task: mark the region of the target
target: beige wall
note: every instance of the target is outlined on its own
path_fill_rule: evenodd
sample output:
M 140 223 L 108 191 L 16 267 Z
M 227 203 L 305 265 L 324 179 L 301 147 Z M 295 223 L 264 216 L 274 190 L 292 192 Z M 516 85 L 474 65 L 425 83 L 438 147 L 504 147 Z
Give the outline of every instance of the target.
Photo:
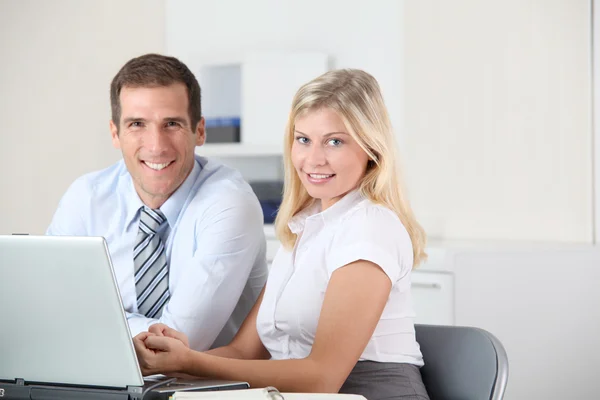
M 404 44 L 399 37 L 398 50 L 404 48 L 405 124 L 402 140 L 412 201 L 417 213 L 431 235 L 453 239 L 474 238 L 592 242 L 592 176 L 590 110 L 590 13 L 588 0 L 510 0 L 502 1 L 454 0 L 404 1 Z M 65 0 L 0 0 L 0 169 L 0 233 L 44 231 L 63 191 L 78 175 L 107 166 L 121 156 L 109 143 L 109 81 L 125 61 L 139 53 L 165 51 L 165 0 L 89 1 Z
M 451 238 L 513 239 L 576 242 L 592 242 L 592 161 L 590 111 L 590 5 L 588 0 L 501 0 L 491 1 L 469 0 L 421 0 L 405 2 L 405 117 L 404 148 L 413 205 L 431 234 Z
M 83 173 L 104 167 L 117 160 L 121 154 L 111 147 L 108 126 L 110 116 L 109 93 L 110 81 L 122 64 L 132 57 L 148 52 L 162 52 L 164 48 L 164 0 L 113 0 L 91 1 L 69 0 L 0 0 L 0 192 L 0 234 L 15 232 L 43 233 L 63 192 L 74 179 Z

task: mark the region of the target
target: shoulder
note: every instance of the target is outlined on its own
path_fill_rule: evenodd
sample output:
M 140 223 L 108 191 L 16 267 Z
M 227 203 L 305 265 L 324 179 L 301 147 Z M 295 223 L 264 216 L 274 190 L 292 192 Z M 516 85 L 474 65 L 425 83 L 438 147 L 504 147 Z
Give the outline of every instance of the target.
M 82 198 L 100 196 L 107 194 L 114 194 L 120 183 L 125 178 L 130 178 L 123 160 L 120 161 L 104 169 L 85 174 L 76 179 L 69 187 L 65 195 L 67 197 L 72 196 Z
M 262 213 L 260 205 L 256 196 L 250 186 L 238 171 L 219 162 L 214 160 L 201 157 L 196 158 L 200 163 L 202 168 L 194 189 L 195 191 L 190 206 L 196 209 L 200 209 L 208 211 L 213 215 L 217 213 L 224 212 L 246 216 L 256 215 L 258 213 L 262 224 Z
M 105 220 L 107 215 L 117 215 L 114 213 L 118 195 L 118 183 L 125 175 L 126 169 L 122 161 L 104 169 L 86 174 L 76 179 L 69 187 L 60 200 L 58 207 L 55 213 L 50 226 L 47 231 L 48 234 L 90 235 L 98 235 L 98 233 L 89 231 L 91 220 Z M 104 230 L 100 235 L 105 234 Z
M 242 196 L 252 194 L 253 196 L 253 192 L 250 186 L 244 179 L 241 173 L 237 170 L 221 163 L 215 160 L 199 157 L 202 168 L 199 179 L 202 180 L 202 188 L 210 188 L 217 192 L 236 194 Z
M 388 254 L 398 261 L 401 266 L 412 268 L 413 258 L 412 242 L 406 229 L 397 214 L 386 206 L 375 203 L 368 199 L 363 199 L 342 216 L 339 223 L 335 228 L 333 234 L 333 246 L 340 248 L 365 248 L 375 252 Z
M 406 239 L 410 240 L 408 233 L 397 214 L 386 206 L 375 203 L 368 199 L 363 199 L 343 215 L 337 230 L 344 230 L 373 232 L 377 232 L 381 234 L 390 234 L 399 239 L 405 240 Z

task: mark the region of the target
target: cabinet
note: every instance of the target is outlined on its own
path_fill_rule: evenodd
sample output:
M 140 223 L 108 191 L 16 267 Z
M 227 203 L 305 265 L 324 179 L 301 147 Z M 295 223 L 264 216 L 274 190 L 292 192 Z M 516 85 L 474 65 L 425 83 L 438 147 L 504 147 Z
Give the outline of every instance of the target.
M 412 274 L 412 295 L 416 314 L 415 323 L 423 324 L 444 325 L 454 325 L 454 277 L 452 273 L 448 272 L 436 272 L 420 270 L 415 270 Z
M 232 112 L 241 118 L 241 141 L 236 143 L 207 143 L 197 149 L 197 153 L 205 156 L 228 157 L 259 157 L 281 155 L 283 151 L 283 139 L 291 102 L 296 92 L 302 85 L 328 71 L 328 54 L 313 52 L 249 52 L 237 63 L 211 64 L 193 68 L 199 72 L 199 80 L 204 92 L 203 98 L 204 106 L 208 116 L 217 117 L 230 117 Z M 228 80 L 222 77 L 235 77 Z M 231 104 L 239 104 L 235 108 Z
M 412 272 L 412 296 L 416 315 L 415 322 L 421 324 L 446 325 L 454 325 L 455 321 L 455 311 L 454 302 L 455 294 L 453 266 L 452 263 L 453 257 L 452 252 L 442 246 L 434 244 L 426 249 L 428 257 L 426 261 Z

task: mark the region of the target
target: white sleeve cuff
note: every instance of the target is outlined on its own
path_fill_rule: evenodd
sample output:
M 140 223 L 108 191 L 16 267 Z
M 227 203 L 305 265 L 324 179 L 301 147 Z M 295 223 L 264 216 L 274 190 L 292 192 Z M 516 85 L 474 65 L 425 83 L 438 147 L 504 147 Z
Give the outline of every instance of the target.
M 401 270 L 401 266 L 398 260 L 394 260 L 392 256 L 382 248 L 375 244 L 371 243 L 364 243 L 360 245 L 354 245 L 335 250 L 331 252 L 327 260 L 327 269 L 330 276 L 336 270 L 346 265 L 359 260 L 365 260 L 373 263 L 379 266 L 387 275 L 393 284 L 398 280 Z

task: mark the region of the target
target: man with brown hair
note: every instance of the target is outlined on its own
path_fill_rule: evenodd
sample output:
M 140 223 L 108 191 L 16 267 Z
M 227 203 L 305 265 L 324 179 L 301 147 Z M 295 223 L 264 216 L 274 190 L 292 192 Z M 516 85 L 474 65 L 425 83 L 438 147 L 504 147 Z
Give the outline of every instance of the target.
M 176 58 L 153 54 L 148 54 L 128 61 L 113 79 L 110 90 L 112 113 L 110 124 L 113 146 L 122 152 L 123 160 L 108 168 L 82 176 L 73 183 L 61 200 L 47 233 L 51 235 L 104 236 L 108 245 L 132 336 L 149 329 L 159 333 L 163 323 L 186 334 L 191 348 L 201 350 L 228 343 L 233 337 L 256 300 L 265 283 L 267 275 L 262 211 L 254 193 L 238 172 L 214 161 L 195 155 L 195 148 L 205 142 L 205 122 L 201 112 L 201 90 L 192 72 Z

